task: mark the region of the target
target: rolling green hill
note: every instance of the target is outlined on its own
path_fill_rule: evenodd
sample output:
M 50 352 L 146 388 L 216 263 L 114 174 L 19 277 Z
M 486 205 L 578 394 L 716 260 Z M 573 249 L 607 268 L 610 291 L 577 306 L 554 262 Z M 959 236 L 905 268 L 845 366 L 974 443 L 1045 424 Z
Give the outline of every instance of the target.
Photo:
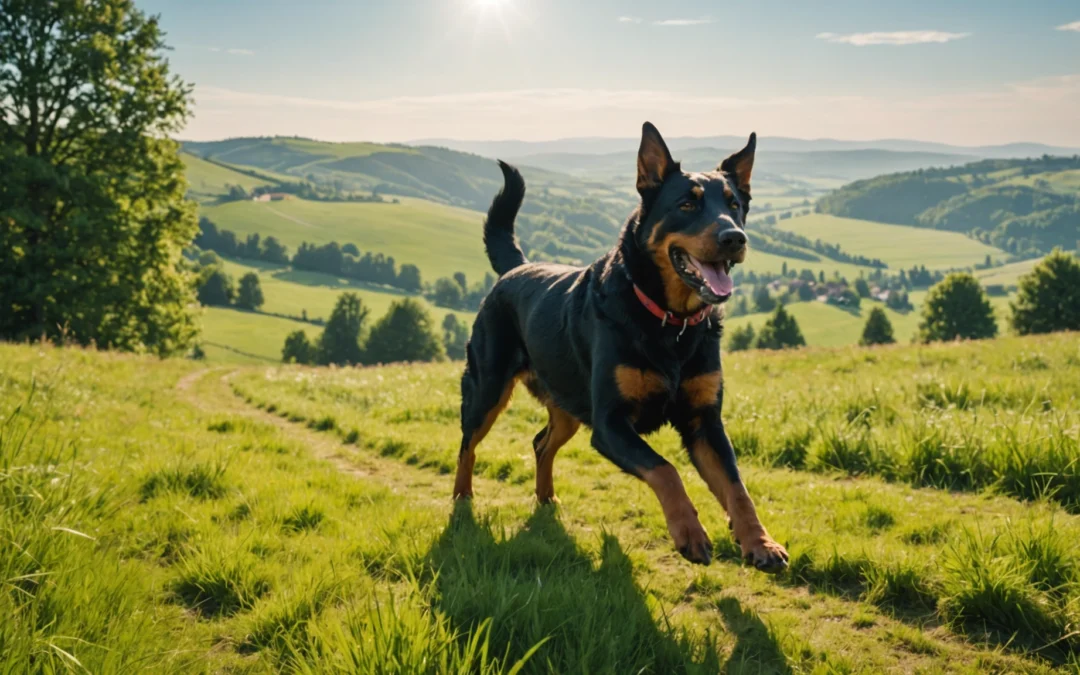
M 838 216 L 958 232 L 972 236 L 1014 254 L 1026 255 L 1046 254 L 1054 247 L 1075 248 L 1080 230 L 1080 192 L 1077 188 L 1077 171 L 1080 167 L 1080 158 L 1043 157 L 1025 160 L 987 160 L 958 167 L 892 174 L 853 183 L 819 199 L 817 206 L 819 212 Z
M 821 214 L 812 214 L 779 221 L 777 227 L 813 239 L 820 239 L 827 242 L 841 242 L 846 252 L 880 259 L 895 270 L 911 268 L 916 265 L 924 265 L 929 269 L 944 269 L 969 267 L 983 262 L 988 254 L 993 260 L 1004 259 L 1007 253 L 958 233 L 894 225 Z
M 181 153 L 189 186 L 190 196 L 201 203 L 212 202 L 221 198 L 228 194 L 230 186 L 241 186 L 245 191 L 250 191 L 258 187 L 273 185 L 273 181 L 257 178 L 226 167 L 205 160 L 189 153 Z
M 401 199 L 399 204 L 321 202 L 291 199 L 277 202 L 241 201 L 203 207 L 200 213 L 220 227 L 242 235 L 257 233 L 264 237 L 275 236 L 294 253 L 302 242 L 321 244 L 333 241 L 356 244 L 361 250 L 378 252 L 394 257 L 398 265 L 416 264 L 427 282 L 462 270 L 472 280 L 480 279 L 490 268 L 483 247 L 481 227 L 483 214 L 419 199 Z

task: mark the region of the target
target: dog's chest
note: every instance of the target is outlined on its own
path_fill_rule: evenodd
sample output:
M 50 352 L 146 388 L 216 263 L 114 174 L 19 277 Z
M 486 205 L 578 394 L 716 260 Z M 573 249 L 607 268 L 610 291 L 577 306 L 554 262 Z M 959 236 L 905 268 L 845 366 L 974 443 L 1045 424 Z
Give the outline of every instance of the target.
M 621 397 L 628 406 L 635 429 L 640 433 L 649 433 L 658 429 L 668 421 L 673 406 L 677 404 L 677 395 L 679 391 L 679 375 L 648 368 L 638 368 L 630 366 L 620 366 L 616 372 L 616 383 Z

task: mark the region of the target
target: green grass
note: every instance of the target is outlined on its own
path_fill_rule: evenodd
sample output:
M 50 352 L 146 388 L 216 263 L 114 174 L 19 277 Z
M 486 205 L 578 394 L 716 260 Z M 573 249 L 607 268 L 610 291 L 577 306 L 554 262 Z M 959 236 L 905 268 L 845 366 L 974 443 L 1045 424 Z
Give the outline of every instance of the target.
M 459 364 L 320 370 L 294 367 L 201 369 L 199 364 L 50 347 L 0 345 L 0 613 L 0 664 L 5 672 L 388 672 L 413 673 L 690 672 L 1050 672 L 1077 664 L 1076 609 L 1080 601 L 1076 472 L 1063 462 L 1076 458 L 1080 357 L 1075 334 L 966 344 L 726 356 L 726 412 L 749 488 L 769 529 L 793 553 L 791 573 L 773 578 L 742 566 L 720 510 L 668 429 L 648 438 L 680 471 L 717 548 L 717 561 L 707 568 L 689 566 L 673 550 L 660 508 L 649 490 L 596 455 L 584 430 L 562 450 L 554 469 L 560 507 L 534 505 L 530 440 L 547 419 L 542 407 L 520 393 L 479 450 L 475 502 L 454 506 L 449 499 L 456 450 Z M 914 471 L 918 446 L 960 451 L 929 479 Z
M 1000 260 L 1007 254 L 1000 250 L 977 241 L 959 233 L 887 224 L 821 214 L 812 214 L 780 221 L 778 227 L 812 239 L 820 239 L 826 242 L 840 244 L 844 251 L 851 254 L 881 259 L 894 271 L 924 264 L 929 269 L 963 268 L 984 262 L 987 255 Z
M 192 196 L 199 201 L 209 201 L 228 194 L 228 185 L 238 185 L 249 191 L 257 187 L 272 184 L 268 181 L 259 179 L 237 172 L 207 161 L 188 153 L 181 153 L 181 158 L 184 162 L 186 175 Z
M 395 259 L 398 265 L 413 264 L 419 266 L 424 280 L 430 282 L 462 270 L 470 280 L 478 280 L 491 270 L 483 249 L 481 226 L 483 217 L 480 213 L 421 200 L 402 198 L 400 204 L 337 203 L 290 200 L 269 203 L 237 202 L 203 208 L 201 213 L 216 223 L 218 227 L 234 231 L 242 238 L 251 233 L 277 237 L 294 253 L 302 242 L 324 244 L 334 240 L 341 244 L 353 243 L 362 251 L 380 252 Z
M 297 330 L 304 330 L 312 340 L 316 340 L 323 330 L 318 326 L 303 322 L 228 308 L 208 307 L 203 309 L 201 343 L 211 363 L 219 362 L 252 364 L 280 362 L 285 339 L 291 333 Z

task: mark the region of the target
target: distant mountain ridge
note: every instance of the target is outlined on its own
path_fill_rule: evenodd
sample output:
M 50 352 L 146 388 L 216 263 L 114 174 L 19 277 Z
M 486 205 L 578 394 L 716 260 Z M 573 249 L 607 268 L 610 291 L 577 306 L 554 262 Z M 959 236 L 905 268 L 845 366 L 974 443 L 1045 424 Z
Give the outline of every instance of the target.
M 1038 157 L 1045 154 L 1070 156 L 1080 153 L 1080 149 L 1029 142 L 976 146 L 961 146 L 935 142 L 901 139 L 885 139 L 865 141 L 855 141 L 831 139 L 803 139 L 762 135 L 759 139 L 759 149 L 777 152 L 811 152 L 830 151 L 883 150 L 895 152 L 917 152 L 999 159 Z M 493 141 L 467 141 L 441 138 L 412 141 L 404 144 L 410 146 L 435 146 L 487 156 L 516 157 L 554 153 L 565 153 L 591 155 L 607 154 L 637 150 L 637 138 L 607 138 L 583 137 L 534 142 L 513 140 Z M 722 135 L 703 137 L 675 137 L 666 139 L 672 151 L 709 147 L 731 149 L 742 147 L 747 136 Z

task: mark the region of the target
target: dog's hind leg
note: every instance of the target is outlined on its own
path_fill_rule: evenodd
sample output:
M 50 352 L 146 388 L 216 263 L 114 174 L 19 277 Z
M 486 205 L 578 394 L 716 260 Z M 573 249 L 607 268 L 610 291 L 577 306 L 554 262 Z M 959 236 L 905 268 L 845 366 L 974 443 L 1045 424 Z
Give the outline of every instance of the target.
M 548 404 L 549 420 L 548 426 L 535 437 L 533 444 L 537 462 L 536 477 L 536 499 L 542 504 L 556 502 L 552 476 L 554 458 L 560 448 L 573 437 L 580 427 L 580 422 L 572 416 L 553 404 Z
M 454 491 L 454 499 L 468 498 L 472 496 L 472 480 L 476 448 L 490 430 L 499 415 L 508 404 L 515 384 L 515 377 L 524 366 L 524 353 L 518 345 L 517 338 L 492 317 L 483 315 L 478 318 L 467 351 L 467 366 L 462 378 L 462 394 L 461 417 L 462 435 Z

